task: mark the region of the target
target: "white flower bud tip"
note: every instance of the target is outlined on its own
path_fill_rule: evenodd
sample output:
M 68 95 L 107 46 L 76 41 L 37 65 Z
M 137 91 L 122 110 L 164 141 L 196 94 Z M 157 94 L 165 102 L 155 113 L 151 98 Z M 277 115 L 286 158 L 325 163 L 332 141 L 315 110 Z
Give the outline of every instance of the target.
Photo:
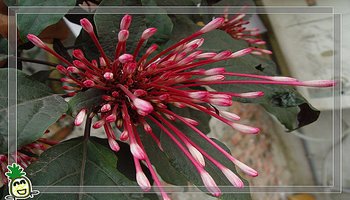
M 223 174 L 225 175 L 227 179 L 231 182 L 232 185 L 238 188 L 240 188 L 244 187 L 244 184 L 240 178 L 233 172 L 227 168 L 223 168 L 225 169 L 222 169 Z
M 84 30 L 90 34 L 91 33 L 93 33 L 94 29 L 93 31 L 93 27 L 91 23 L 88 19 L 84 18 L 80 20 L 80 23 Z
M 232 123 L 231 126 L 232 127 L 237 130 L 243 133 L 254 134 L 258 134 L 260 130 L 259 128 L 252 127 L 245 125 L 236 123 Z
M 103 73 L 105 74 L 103 75 L 106 80 L 112 80 L 113 78 L 113 73 L 111 72 L 105 72 L 107 73 Z
M 155 28 L 149 28 L 145 30 L 144 31 L 142 34 L 141 39 L 143 40 L 147 40 L 156 33 L 157 29 Z
M 214 19 L 203 27 L 200 31 L 201 33 L 205 33 L 213 30 L 221 26 L 222 24 L 225 20 L 224 18 L 216 18 Z
M 195 160 L 199 163 L 204 167 L 205 165 L 205 160 L 203 156 L 196 148 L 189 144 L 187 146 L 189 151 Z
M 139 145 L 135 143 L 131 143 L 130 146 L 130 150 L 133 156 L 140 160 L 144 160 L 145 158 L 146 157 L 144 152 Z
M 75 126 L 80 126 L 82 124 L 87 113 L 87 110 L 86 109 L 82 109 L 77 115 L 74 122 Z
M 136 179 L 138 184 L 144 192 L 145 191 L 149 191 L 151 188 L 150 182 L 149 181 L 145 174 L 142 172 L 140 171 L 136 173 Z
M 113 151 L 118 152 L 120 150 L 120 146 L 119 145 L 114 139 L 110 138 L 108 138 L 108 142 L 110 147 Z
M 36 36 L 32 34 L 28 34 L 27 37 L 29 41 L 30 41 L 36 46 L 40 48 L 45 48 L 47 47 L 45 43 Z
M 200 174 L 201 177 L 204 184 L 207 189 L 212 195 L 217 197 L 221 195 L 221 191 L 218 187 L 213 179 L 209 174 L 208 172 L 204 171 L 203 170 Z

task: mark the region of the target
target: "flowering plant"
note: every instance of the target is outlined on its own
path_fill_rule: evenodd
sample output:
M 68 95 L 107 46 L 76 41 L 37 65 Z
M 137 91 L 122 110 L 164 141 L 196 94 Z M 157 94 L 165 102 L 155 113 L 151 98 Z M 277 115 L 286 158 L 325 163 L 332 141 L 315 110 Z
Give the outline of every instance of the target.
M 303 104 L 317 116 L 318 114 L 296 91 L 286 86 L 332 87 L 335 82 L 328 80 L 302 81 L 289 77 L 266 74 L 262 69 L 272 67 L 260 56 L 272 53 L 268 50 L 254 46 L 266 43 L 258 37 L 257 30 L 247 30 L 244 25 L 249 23 L 242 12 L 232 16 L 217 16 L 207 22 L 195 24 L 191 16 L 145 15 L 108 15 L 98 14 L 98 8 L 93 21 L 88 19 L 92 15 L 78 19 L 83 29 L 71 53 L 55 39 L 54 49 L 43 41 L 37 33 L 26 32 L 21 40 L 28 41 L 56 58 L 57 62 L 53 71 L 60 72 L 60 86 L 64 92 L 58 95 L 51 92 L 47 86 L 35 79 L 37 75 L 27 76 L 18 70 L 19 88 L 19 111 L 24 110 L 29 121 L 21 118 L 18 136 L 20 148 L 17 157 L 19 163 L 24 167 L 33 162 L 27 169 L 28 176 L 36 183 L 52 185 L 114 185 L 118 186 L 137 185 L 145 192 L 150 191 L 153 183 L 163 199 L 170 199 L 159 177 L 166 182 L 176 185 L 184 185 L 190 182 L 198 186 L 205 192 L 213 196 L 232 199 L 232 194 L 225 194 L 221 191 L 229 184 L 233 188 L 242 188 L 245 184 L 235 167 L 248 176 L 258 176 L 258 172 L 245 164 L 231 154 L 222 143 L 207 136 L 209 118 L 213 117 L 244 134 L 259 134 L 259 128 L 240 123 L 240 117 L 221 108 L 232 106 L 233 100 L 246 102 L 261 103 L 290 130 L 297 128 L 302 124 L 294 120 L 304 118 L 294 114 L 291 121 L 285 121 L 280 111 L 284 108 L 302 109 L 298 106 Z M 68 140 L 57 144 L 41 138 L 46 129 L 64 114 L 73 115 L 75 126 L 84 126 L 83 137 Z M 47 149 L 37 145 L 44 142 L 53 146 L 38 158 L 32 159 L 26 154 L 36 148 L 42 151 Z M 104 130 L 106 140 L 98 139 L 91 136 L 91 128 Z M 1 174 L 6 172 L 7 157 L 3 154 L 0 158 L 2 162 Z M 111 196 L 129 198 L 128 194 L 112 194 Z M 6 153 L 5 143 L 1 143 L 1 153 Z M 112 1 L 101 1 L 100 6 L 107 5 Z M 249 195 L 234 195 L 248 200 Z M 5 77 L 5 70 L 1 70 L 1 76 Z M 140 198 L 154 198 L 154 196 L 144 196 Z M 239 66 L 246 61 L 248 66 Z M 113 23 L 119 25 L 110 27 Z M 44 81 L 54 79 L 49 77 Z

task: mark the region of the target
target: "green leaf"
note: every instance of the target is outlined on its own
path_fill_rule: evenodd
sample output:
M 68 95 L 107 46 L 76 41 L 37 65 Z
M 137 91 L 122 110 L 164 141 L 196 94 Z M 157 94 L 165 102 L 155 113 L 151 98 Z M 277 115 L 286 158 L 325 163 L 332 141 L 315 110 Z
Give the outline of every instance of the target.
M 153 140 L 150 135 L 146 134 L 143 128 L 138 128 L 138 132 L 140 136 L 142 142 L 145 148 L 147 154 L 152 164 L 156 169 L 158 174 L 160 175 L 163 180 L 170 184 L 182 186 L 187 185 L 187 181 L 184 176 L 175 169 L 169 162 L 169 160 L 165 153 L 160 150 L 158 146 Z M 156 126 L 154 126 L 149 121 L 149 123 L 152 127 L 153 132 L 158 135 L 161 134 L 161 130 Z
M 192 163 L 170 138 L 167 134 L 163 133 L 161 135 L 161 143 L 164 149 L 164 151 L 168 157 L 170 162 L 174 167 L 176 169 L 184 175 L 188 181 L 199 187 L 202 191 L 207 192 L 206 188 L 202 186 L 204 185 L 198 172 Z M 223 193 L 226 192 L 241 191 L 243 190 L 234 188 L 221 171 L 212 163 L 206 159 L 206 164 L 205 169 L 212 177 L 223 192 L 221 199 L 242 200 L 246 200 L 250 199 L 249 191 L 245 190 L 243 191 L 248 193 L 246 194 Z M 186 136 L 199 146 L 215 159 L 222 164 L 237 174 L 233 163 L 224 156 L 224 155 L 193 131 L 186 132 Z M 221 146 L 225 150 L 230 153 L 228 149 L 225 145 L 214 139 L 211 139 L 215 142 Z M 176 123 L 178 128 L 185 125 Z M 247 187 L 248 182 L 241 178 L 244 182 Z
M 86 58 L 90 59 L 88 60 L 97 59 L 95 60 L 99 59 L 100 55 L 99 51 L 98 50 L 93 42 L 91 38 L 86 31 L 82 29 L 75 42 L 75 45 L 79 46 L 80 49 L 83 50 L 84 53 Z
M 0 61 L 5 60 L 8 56 L 8 40 L 5 38 L 0 37 Z
M 102 95 L 106 93 L 102 90 L 92 88 L 82 92 L 78 92 L 75 96 L 70 99 L 68 103 L 69 107 L 68 113 L 71 114 L 75 111 L 78 112 L 82 109 L 84 108 L 88 110 L 88 111 L 92 111 L 95 109 L 96 105 L 98 106 L 99 104 L 103 102 Z
M 114 58 L 115 48 L 118 41 L 118 35 L 121 18 L 125 15 L 117 14 L 103 14 L 98 8 L 94 17 L 94 21 L 96 26 L 97 34 L 99 36 L 99 40 L 106 53 L 108 57 L 112 59 Z M 126 48 L 126 52 L 131 53 L 134 51 L 143 31 L 147 28 L 145 24 L 145 15 L 132 15 L 132 20 L 131 24 L 129 28 L 129 37 L 127 41 Z M 126 1 L 120 0 L 104 0 L 99 3 L 100 7 L 105 6 L 134 6 L 141 5 L 141 2 L 137 0 Z
M 57 23 L 69 10 L 69 9 L 76 5 L 76 0 L 39 0 L 33 1 L 23 0 L 19 0 L 16 6 L 24 6 L 24 8 L 19 8 L 24 10 L 26 6 L 65 6 L 62 13 L 48 14 L 43 14 L 48 12 L 43 8 L 37 7 L 38 11 L 34 14 L 17 14 L 17 22 L 21 40 L 24 41 L 28 41 L 26 37 L 27 34 L 32 34 L 39 35 L 44 29 L 50 25 Z
M 132 186 L 137 186 L 137 183 L 128 179 L 124 174 L 117 170 L 116 166 L 121 161 L 115 156 L 114 152 L 100 143 L 101 139 L 91 138 L 84 140 L 81 138 L 76 138 L 57 145 L 49 149 L 40 156 L 38 161 L 29 166 L 26 170 L 28 176 L 31 180 L 33 185 L 54 186 Z M 133 194 L 123 193 L 120 189 L 120 193 L 98 193 L 64 194 L 59 193 L 55 194 L 45 194 L 43 189 L 36 199 L 73 199 L 71 200 L 80 199 L 115 199 L 122 200 L 137 199 L 155 199 L 156 194 L 151 198 L 141 193 Z M 118 188 L 114 191 L 118 192 Z
M 41 82 L 44 83 L 46 82 L 50 75 L 52 71 L 53 70 L 43 70 L 36 72 L 30 76 L 31 78 Z
M 52 93 L 50 89 L 44 84 L 32 79 L 20 71 L 17 71 L 17 104 L 11 101 L 9 107 L 13 107 L 17 106 L 17 139 L 18 147 L 28 144 L 40 138 L 48 127 L 60 118 L 61 115 L 66 112 L 68 106 L 64 99 L 58 95 Z M 3 153 L 7 151 L 8 123 L 8 95 L 7 97 L 8 70 L 11 70 L 11 73 L 16 73 L 11 69 L 0 69 L 0 99 L 4 99 L 0 101 L 0 153 Z
M 170 38 L 171 34 L 172 34 L 173 24 L 169 16 L 165 14 L 147 14 L 145 17 L 147 27 L 153 27 L 157 28 L 157 30 L 156 34 L 151 37 L 148 41 L 148 44 L 151 44 L 155 43 L 159 44 L 167 42 Z M 142 5 L 145 6 L 155 6 L 157 5 L 155 1 L 153 0 L 142 0 Z M 160 7 L 157 7 L 160 11 L 165 13 L 166 11 Z

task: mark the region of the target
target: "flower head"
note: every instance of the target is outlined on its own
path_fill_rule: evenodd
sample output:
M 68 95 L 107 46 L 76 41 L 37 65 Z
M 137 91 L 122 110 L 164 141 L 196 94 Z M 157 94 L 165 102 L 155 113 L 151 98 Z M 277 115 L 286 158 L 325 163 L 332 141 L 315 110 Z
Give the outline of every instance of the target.
M 211 105 L 228 106 L 232 105 L 232 97 L 257 98 L 264 94 L 260 91 L 254 91 L 246 93 L 211 91 L 197 89 L 193 86 L 209 86 L 219 84 L 275 84 L 320 87 L 332 86 L 334 82 L 304 82 L 286 77 L 276 77 L 228 72 L 223 68 L 216 68 L 205 70 L 199 67 L 209 64 L 242 56 L 256 52 L 269 53 L 268 51 L 251 47 L 234 52 L 229 51 L 215 52 L 202 52 L 197 49 L 206 41 L 197 38 L 207 32 L 220 28 L 248 41 L 245 37 L 240 27 L 243 23 L 241 14 L 229 21 L 225 21 L 224 18 L 216 18 L 198 31 L 154 55 L 157 45 L 150 45 L 143 55 L 139 55 L 141 48 L 146 40 L 156 32 L 156 28 L 148 28 L 143 33 L 133 52 L 126 52 L 126 41 L 129 36 L 128 29 L 132 20 L 131 15 L 125 15 L 121 22 L 114 58 L 107 57 L 87 19 L 82 19 L 81 24 L 91 37 L 101 54 L 98 65 L 85 57 L 83 52 L 79 49 L 73 50 L 73 56 L 77 59 L 72 63 L 61 59 L 59 55 L 46 47 L 44 49 L 62 60 L 68 66 L 76 66 L 68 70 L 61 65 L 57 69 L 66 76 L 65 82 L 71 84 L 75 93 L 90 88 L 100 89 L 106 93 L 102 96 L 103 104 L 96 105 L 100 119 L 92 127 L 97 128 L 104 128 L 111 150 L 118 151 L 119 147 L 115 140 L 129 141 L 130 147 L 135 163 L 137 181 L 143 190 L 149 190 L 150 184 L 139 165 L 141 160 L 147 164 L 155 183 L 159 188 L 164 199 L 168 199 L 152 166 L 140 138 L 140 134 L 148 133 L 163 151 L 159 139 L 151 129 L 157 125 L 168 136 L 192 163 L 200 175 L 204 184 L 212 195 L 219 196 L 221 192 L 214 180 L 204 167 L 207 159 L 220 169 L 232 184 L 236 187 L 243 187 L 243 182 L 231 171 L 213 158 L 175 126 L 171 121 L 177 120 L 194 131 L 204 140 L 215 148 L 249 176 L 257 176 L 257 172 L 238 160 L 228 153 L 197 128 L 198 122 L 194 119 L 186 118 L 177 114 L 168 108 L 170 104 L 180 108 L 186 107 L 200 111 L 216 118 L 242 133 L 251 134 L 257 134 L 259 129 L 238 123 L 239 116 L 225 111 L 219 111 Z M 75 125 L 79 126 L 87 114 L 87 108 L 82 108 L 76 117 Z M 120 138 L 116 138 L 112 124 L 123 130 Z M 225 80 L 230 76 L 253 78 L 253 80 Z M 35 38 L 34 44 L 43 47 L 42 43 Z M 136 126 L 141 126 L 145 132 L 139 132 Z

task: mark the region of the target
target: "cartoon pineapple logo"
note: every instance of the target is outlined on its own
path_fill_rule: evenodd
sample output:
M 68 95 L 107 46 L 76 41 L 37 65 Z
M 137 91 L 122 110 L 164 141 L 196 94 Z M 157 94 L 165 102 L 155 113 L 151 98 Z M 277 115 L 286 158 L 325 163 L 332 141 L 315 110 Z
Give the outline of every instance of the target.
M 13 162 L 12 166 L 10 165 L 7 166 L 9 172 L 5 173 L 9 180 L 8 187 L 9 185 L 9 191 L 10 195 L 6 196 L 5 199 L 11 199 L 15 200 L 20 199 L 24 199 L 33 198 L 33 196 L 39 194 L 39 191 L 35 190 L 35 191 L 32 190 L 32 186 L 31 182 L 26 176 L 26 174 L 21 166 Z

